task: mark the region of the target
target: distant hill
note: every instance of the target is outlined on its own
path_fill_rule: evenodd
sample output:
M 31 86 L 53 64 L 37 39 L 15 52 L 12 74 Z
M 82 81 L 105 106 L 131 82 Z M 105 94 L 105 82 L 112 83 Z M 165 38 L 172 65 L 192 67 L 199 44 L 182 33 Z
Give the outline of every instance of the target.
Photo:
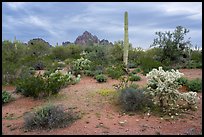
M 108 41 L 109 40 L 101 39 L 103 40 L 98 39 L 98 37 L 94 35 L 93 36 L 90 32 L 86 31 L 82 34 L 83 35 L 78 36 L 74 42 L 75 43 L 73 44 L 82 45 L 97 45 L 95 44 L 100 45 L 113 45 L 113 43 Z M 64 42 L 62 42 L 62 45 L 67 45 L 72 44 L 74 43 L 72 43 L 68 41 Z
M 47 42 L 41 38 L 35 38 L 29 41 L 28 42 L 29 45 L 35 45 L 37 43 L 42 43 L 48 45 L 50 47 L 52 47 L 52 45 L 51 45 Z

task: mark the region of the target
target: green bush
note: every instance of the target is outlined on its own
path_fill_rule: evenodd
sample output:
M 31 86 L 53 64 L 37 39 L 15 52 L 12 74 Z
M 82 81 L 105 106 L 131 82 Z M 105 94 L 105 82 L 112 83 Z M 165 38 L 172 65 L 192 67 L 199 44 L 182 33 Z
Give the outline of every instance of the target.
M 150 98 L 149 98 L 145 95 L 143 90 L 141 89 L 127 88 L 122 90 L 119 97 L 120 103 L 121 104 L 123 109 L 126 111 L 144 111 L 147 107 L 151 107 L 153 104 Z
M 141 71 L 141 69 L 140 68 L 136 68 L 131 72 L 134 74 L 140 73 Z
M 133 83 L 128 86 L 131 88 L 138 89 L 139 87 L 139 85 L 135 83 Z
M 30 112 L 25 115 L 24 116 L 24 128 L 28 130 L 39 129 L 45 129 L 60 128 L 65 127 L 71 124 L 76 120 L 78 119 L 77 115 L 72 111 L 71 110 L 67 111 L 61 106 L 48 105 L 41 108 L 34 112 Z
M 185 86 L 183 85 L 187 86 L 188 80 L 188 79 L 184 77 L 181 77 L 177 79 L 177 81 L 179 84 L 180 85 Z
M 19 68 L 17 64 L 7 62 L 6 64 L 6 62 L 2 62 L 2 84 L 8 85 L 9 84 L 14 84 L 18 77 L 17 75 L 18 69 Z
M 121 76 L 125 74 L 125 72 L 122 67 L 123 66 L 112 66 L 107 68 L 107 72 L 108 76 L 109 76 L 113 79 L 117 79 L 121 77 Z
M 129 76 L 129 80 L 132 81 L 137 81 L 141 80 L 141 77 L 136 74 L 132 74 Z
M 96 75 L 96 80 L 99 82 L 106 82 L 107 81 L 107 77 L 105 75 L 101 74 L 100 75 Z
M 40 76 L 36 76 L 38 77 L 30 76 L 32 77 L 22 78 L 24 79 L 19 79 L 16 84 L 16 91 L 17 93 L 21 93 L 25 96 L 27 96 L 25 97 L 31 96 L 35 98 L 36 98 L 42 95 L 43 96 L 45 96 L 45 94 L 48 94 L 46 90 L 45 92 L 45 84 L 46 84 L 42 77 Z
M 5 91 L 3 91 L 2 94 L 2 104 L 3 104 L 7 103 L 11 101 L 11 94 L 9 92 Z
M 35 98 L 40 97 L 45 97 L 49 96 L 53 94 L 57 94 L 60 90 L 62 88 L 70 84 L 75 84 L 79 82 L 80 80 L 80 75 L 79 75 L 76 77 L 70 73 L 66 74 L 65 75 L 58 71 L 52 72 L 47 71 L 43 76 L 40 75 L 36 77 L 34 76 L 29 77 L 21 79 L 16 83 L 16 91 L 21 93 L 26 96 L 31 96 Z
M 197 78 L 198 79 L 190 80 L 188 81 L 187 85 L 190 91 L 199 92 L 203 91 L 202 90 L 202 80 Z
M 84 72 L 86 76 L 90 76 L 93 77 L 95 75 L 93 71 L 89 70 L 85 70 Z
M 137 67 L 137 63 L 133 62 L 128 62 L 128 68 L 133 68 Z
M 152 70 L 154 68 L 158 68 L 159 66 L 163 66 L 161 62 L 155 60 L 150 57 L 146 56 L 148 57 L 144 57 L 140 58 L 141 68 L 143 71 L 142 73 L 145 75 L 146 74 Z
M 197 62 L 193 60 L 189 61 L 185 67 L 189 69 L 202 68 L 202 62 Z

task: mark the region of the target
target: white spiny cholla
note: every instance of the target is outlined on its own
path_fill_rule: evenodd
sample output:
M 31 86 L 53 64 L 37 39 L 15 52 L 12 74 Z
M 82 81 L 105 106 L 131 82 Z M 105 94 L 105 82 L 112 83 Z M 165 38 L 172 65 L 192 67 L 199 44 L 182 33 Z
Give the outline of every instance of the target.
M 177 103 L 178 100 L 183 100 L 187 102 L 190 107 L 194 106 L 196 108 L 197 97 L 197 93 L 193 92 L 184 93 L 180 93 L 177 89 L 178 89 L 180 85 L 178 85 L 177 79 L 184 75 L 185 74 L 181 73 L 177 70 L 176 71 L 172 69 L 171 71 L 164 71 L 161 66 L 159 69 L 154 69 L 147 74 L 146 76 L 148 80 L 147 81 L 148 88 L 147 94 L 151 95 L 155 104 L 159 104 L 165 111 L 170 111 L 168 112 L 175 110 L 179 106 Z
M 81 75 L 77 75 L 77 77 L 76 77 L 70 72 L 66 72 L 68 73 L 64 74 L 58 70 L 56 70 L 56 71 L 50 74 L 49 78 L 56 79 L 57 79 L 58 82 L 63 82 L 63 81 L 68 84 L 75 84 L 79 82 L 81 78 Z

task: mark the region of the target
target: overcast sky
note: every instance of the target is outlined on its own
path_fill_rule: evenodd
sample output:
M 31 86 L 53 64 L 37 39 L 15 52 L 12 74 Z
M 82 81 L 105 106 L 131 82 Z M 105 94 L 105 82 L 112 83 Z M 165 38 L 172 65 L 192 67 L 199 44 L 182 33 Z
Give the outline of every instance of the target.
M 133 44 L 133 47 L 141 47 L 146 50 L 153 42 L 153 41 L 156 36 L 155 31 L 172 31 L 179 25 L 189 29 L 190 31 L 186 38 L 191 37 L 192 44 L 202 47 L 202 2 L 129 2 L 24 2 L 3 2 L 2 7 L 2 25 L 3 33 L 2 40 L 13 40 L 15 35 L 18 41 L 27 42 L 31 39 L 41 37 L 52 45 L 56 45 L 57 41 L 60 44 L 65 41 L 74 42 L 77 36 L 81 35 L 86 30 L 97 36 L 100 39 L 106 39 L 112 42 L 120 40 L 123 40 L 124 34 L 124 12 L 128 10 L 129 34 L 129 42 Z

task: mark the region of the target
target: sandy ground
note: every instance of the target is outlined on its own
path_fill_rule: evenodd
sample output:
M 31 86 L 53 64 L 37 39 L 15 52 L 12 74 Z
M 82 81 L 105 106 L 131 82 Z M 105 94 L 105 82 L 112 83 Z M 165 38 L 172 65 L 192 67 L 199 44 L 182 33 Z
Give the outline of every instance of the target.
M 197 134 L 201 134 L 202 130 L 202 93 L 198 94 L 199 98 L 198 109 L 197 111 L 190 111 L 178 119 L 168 120 L 162 119 L 159 117 L 151 115 L 141 114 L 129 115 L 121 112 L 118 106 L 110 96 L 101 96 L 98 92 L 102 89 L 106 89 L 114 91 L 113 84 L 119 83 L 119 81 L 110 79 L 110 77 L 106 83 L 97 83 L 95 79 L 88 77 L 83 77 L 79 83 L 75 85 L 71 85 L 61 90 L 58 96 L 47 99 L 39 100 L 35 100 L 29 97 L 25 97 L 14 93 L 15 87 L 9 86 L 3 87 L 1 88 L 7 90 L 12 93 L 16 100 L 2 106 L 2 130 L 3 134 L 8 135 L 39 135 L 37 134 L 46 135 L 94 135 L 92 134 L 101 135 L 146 135 L 167 134 L 174 135 Z M 78 120 L 68 127 L 56 129 L 48 130 L 38 130 L 26 132 L 23 128 L 24 123 L 23 116 L 26 112 L 32 111 L 35 108 L 48 103 L 61 104 L 68 108 L 72 108 L 81 115 L 81 119 Z M 202 69 L 183 69 L 179 71 L 184 73 L 186 78 L 202 78 Z M 141 86 L 145 86 L 146 82 L 146 78 L 143 76 L 141 74 L 142 80 L 137 82 L 135 82 Z

